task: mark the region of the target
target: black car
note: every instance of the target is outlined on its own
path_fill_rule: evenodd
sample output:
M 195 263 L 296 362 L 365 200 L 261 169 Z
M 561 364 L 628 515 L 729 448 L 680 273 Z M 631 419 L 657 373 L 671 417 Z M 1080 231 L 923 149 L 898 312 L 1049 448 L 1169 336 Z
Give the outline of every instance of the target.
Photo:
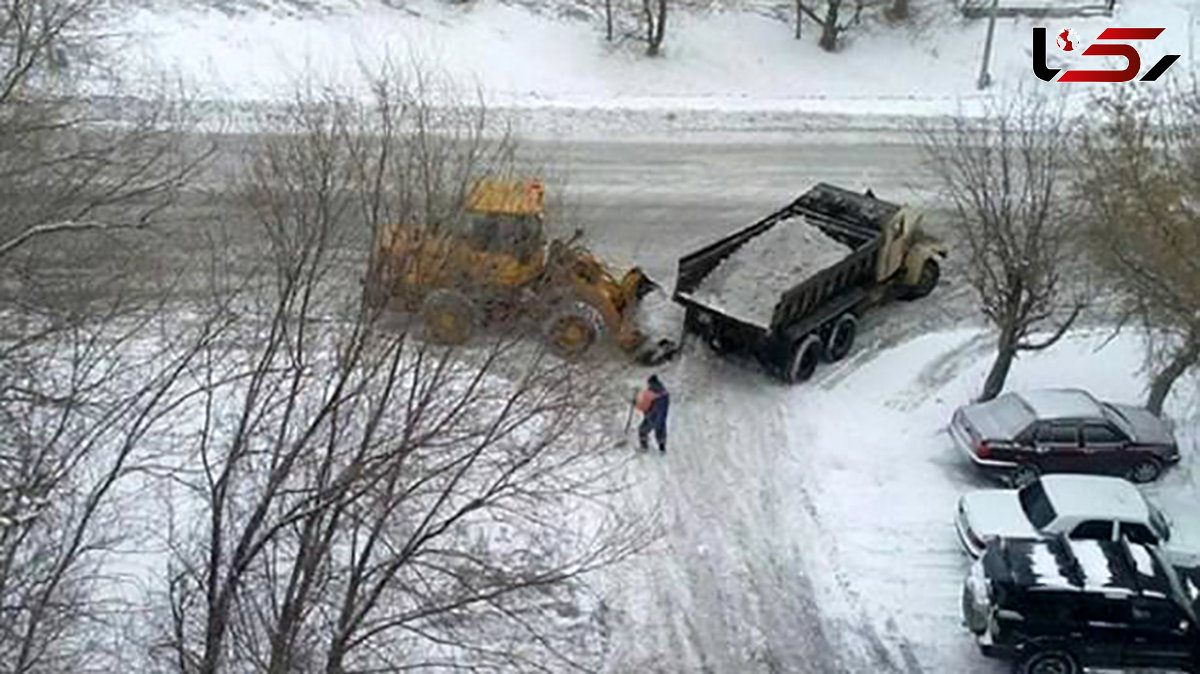
M 1165 563 L 1153 547 L 1124 541 L 1075 541 L 1060 537 L 1048 539 L 994 539 L 972 569 L 963 590 L 963 609 L 966 625 L 976 636 L 984 656 L 1013 660 L 1020 674 L 1077 674 L 1085 668 L 1164 668 L 1200 673 L 1200 639 L 1195 610 L 1197 589 L 1190 578 L 1182 582 L 1175 569 Z
M 1007 393 L 987 402 L 960 407 L 954 414 L 949 429 L 954 442 L 976 466 L 1005 478 L 1018 487 L 1045 473 L 1093 473 L 1115 475 L 1138 483 L 1156 480 L 1165 466 L 1179 461 L 1179 450 L 1170 423 L 1139 407 L 1099 401 L 1085 391 L 1074 389 L 1044 389 L 1018 393 Z

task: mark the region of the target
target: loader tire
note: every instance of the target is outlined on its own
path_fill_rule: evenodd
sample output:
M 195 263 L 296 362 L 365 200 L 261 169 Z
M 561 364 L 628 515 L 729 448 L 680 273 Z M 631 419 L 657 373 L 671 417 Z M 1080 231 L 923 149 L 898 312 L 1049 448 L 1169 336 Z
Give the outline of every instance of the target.
M 823 352 L 825 360 L 832 362 L 840 361 L 847 356 L 852 348 L 855 339 L 857 327 L 857 319 L 852 313 L 845 313 L 837 319 L 830 330 L 824 345 Z
M 477 328 L 478 313 L 474 303 L 465 295 L 460 292 L 442 289 L 429 292 L 422 305 L 422 315 L 427 339 L 433 343 L 445 345 L 461 345 L 469 341 Z
M 546 323 L 544 332 L 546 345 L 552 352 L 561 357 L 570 359 L 579 357 L 586 353 L 599 338 L 603 331 L 603 318 L 595 308 L 583 302 L 574 302 L 565 305 L 554 311 Z
M 810 334 L 795 343 L 792 348 L 784 372 L 784 380 L 790 384 L 800 383 L 809 379 L 813 375 L 822 356 L 822 342 L 818 335 Z

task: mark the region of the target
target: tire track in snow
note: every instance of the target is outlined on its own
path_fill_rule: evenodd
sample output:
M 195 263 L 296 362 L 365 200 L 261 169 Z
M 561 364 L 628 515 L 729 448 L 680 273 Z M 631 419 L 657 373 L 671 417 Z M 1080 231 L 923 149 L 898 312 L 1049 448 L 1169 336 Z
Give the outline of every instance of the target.
M 810 544 L 793 524 L 794 514 L 785 511 L 783 494 L 794 487 L 781 480 L 789 458 L 783 440 L 782 388 L 752 372 L 713 358 L 697 347 L 660 374 L 672 392 L 669 453 L 663 457 L 655 450 L 637 458 L 647 477 L 643 488 L 663 496 L 665 536 L 660 550 L 643 559 L 645 586 L 627 590 L 651 595 L 615 638 L 640 640 L 634 649 L 610 663 L 609 671 L 625 671 L 636 664 L 654 671 L 771 672 L 852 672 L 864 669 L 846 661 L 844 650 L 829 634 L 807 573 Z

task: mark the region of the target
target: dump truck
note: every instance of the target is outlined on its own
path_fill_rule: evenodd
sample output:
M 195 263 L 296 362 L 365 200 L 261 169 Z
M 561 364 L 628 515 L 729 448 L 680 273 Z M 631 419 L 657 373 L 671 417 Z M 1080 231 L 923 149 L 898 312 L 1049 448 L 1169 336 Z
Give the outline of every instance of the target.
M 936 287 L 940 276 L 940 262 L 948 253 L 947 247 L 921 229 L 923 215 L 909 208 L 876 198 L 872 192 L 859 193 L 821 182 L 780 210 L 755 223 L 679 259 L 673 299 L 685 308 L 684 334 L 700 336 L 715 352 L 752 355 L 772 374 L 790 384 L 810 379 L 821 361 L 841 361 L 852 349 L 861 313 L 891 298 L 914 299 L 926 296 Z M 719 276 L 724 295 L 706 288 Z M 806 264 L 796 263 L 813 249 L 820 249 Z M 759 306 L 741 306 L 737 300 L 758 300 Z
M 650 334 L 639 322 L 639 304 L 651 293 L 663 293 L 662 288 L 636 266 L 617 277 L 609 266 L 581 245 L 581 231 L 568 239 L 547 240 L 545 225 L 545 185 L 539 180 L 479 179 L 467 195 L 463 217 L 436 224 L 388 223 L 377 229 L 364 282 L 364 301 L 373 308 L 394 310 L 421 316 L 426 339 L 441 345 L 467 344 L 480 329 L 536 331 L 552 351 L 565 358 L 581 357 L 605 334 L 641 364 L 654 365 L 671 358 L 678 349 L 676 341 L 666 336 Z

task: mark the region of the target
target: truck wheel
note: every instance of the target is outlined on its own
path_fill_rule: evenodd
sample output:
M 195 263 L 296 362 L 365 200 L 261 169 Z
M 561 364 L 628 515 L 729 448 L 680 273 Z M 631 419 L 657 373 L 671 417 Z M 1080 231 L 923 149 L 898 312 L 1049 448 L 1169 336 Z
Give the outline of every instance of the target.
M 563 358 L 576 358 L 585 353 L 598 339 L 603 329 L 603 319 L 595 308 L 583 302 L 575 302 L 558 309 L 547 322 L 545 330 L 545 342 L 552 352 Z
M 452 290 L 439 289 L 429 293 L 422 304 L 422 314 L 427 338 L 434 343 L 448 345 L 460 345 L 466 343 L 474 333 L 477 322 L 477 311 L 473 302 L 462 293 Z
M 1034 651 L 1020 661 L 1015 670 L 1021 674 L 1079 674 L 1080 668 L 1076 660 L 1069 652 L 1055 648 L 1048 648 Z
M 839 317 L 835 322 L 824 345 L 823 355 L 828 362 L 837 362 L 844 358 L 850 351 L 853 345 L 856 334 L 857 320 L 853 314 L 847 313 Z
M 805 381 L 813 375 L 821 358 L 822 346 L 820 338 L 814 334 L 810 334 L 794 344 L 785 370 L 785 382 L 792 384 Z
M 940 278 L 940 265 L 935 259 L 928 259 L 924 263 L 918 280 L 916 284 L 906 287 L 903 293 L 903 298 L 909 300 L 918 299 L 929 295 L 937 285 Z

